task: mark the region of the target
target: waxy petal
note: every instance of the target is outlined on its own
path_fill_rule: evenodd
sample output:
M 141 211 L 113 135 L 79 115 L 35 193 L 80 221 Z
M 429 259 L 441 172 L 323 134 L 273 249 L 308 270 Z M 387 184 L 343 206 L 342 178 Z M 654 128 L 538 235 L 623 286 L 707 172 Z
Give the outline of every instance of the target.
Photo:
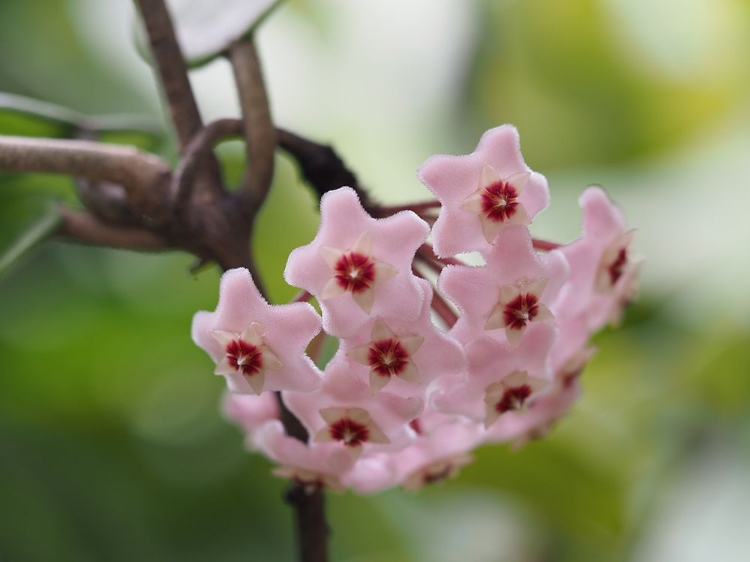
M 483 135 L 475 151 L 467 156 L 452 156 L 442 155 L 430 157 L 418 171 L 418 177 L 435 195 L 442 205 L 441 212 L 433 228 L 434 250 L 441 257 L 472 251 L 489 252 L 496 239 L 504 229 L 502 223 L 480 220 L 483 209 L 480 190 L 494 181 L 510 181 L 514 187 L 520 187 L 517 197 L 519 214 L 510 220 L 510 224 L 529 224 L 532 218 L 546 206 L 550 198 L 546 180 L 539 174 L 531 172 L 522 159 L 517 129 L 507 124 L 488 131 Z
M 516 344 L 520 336 L 524 330 L 504 330 L 508 323 L 505 316 L 507 303 L 511 303 L 520 296 L 528 294 L 530 290 L 541 290 L 537 304 L 549 305 L 554 301 L 569 273 L 567 261 L 560 252 L 552 251 L 540 255 L 533 249 L 528 228 L 513 226 L 505 228 L 492 252 L 487 257 L 487 264 L 481 267 L 459 266 L 449 266 L 444 268 L 438 279 L 438 285 L 444 294 L 456 304 L 461 314 L 450 334 L 466 344 L 474 339 L 488 335 L 499 340 L 510 337 Z M 519 319 L 523 319 L 524 303 L 520 303 Z M 525 327 L 526 322 L 518 322 L 517 328 Z
M 424 296 L 410 267 L 417 249 L 427 237 L 429 226 L 412 212 L 402 212 L 383 219 L 374 219 L 364 211 L 354 190 L 349 187 L 326 193 L 321 200 L 321 223 L 315 239 L 308 245 L 295 249 L 290 255 L 284 275 L 289 284 L 303 288 L 318 298 L 323 314 L 323 326 L 329 334 L 339 337 L 348 337 L 372 317 L 415 319 L 422 307 Z M 361 284 L 359 290 L 337 290 L 332 283 L 334 271 L 342 257 L 353 253 L 367 260 L 373 269 L 367 272 L 373 279 Z
M 310 391 L 320 384 L 321 373 L 305 353 L 306 347 L 320 329 L 321 318 L 308 303 L 295 303 L 274 306 L 267 303 L 256 288 L 248 271 L 244 269 L 235 269 L 226 272 L 221 279 L 219 301 L 215 312 L 200 312 L 195 315 L 192 328 L 192 335 L 195 342 L 208 352 L 217 365 L 215 372 L 226 377 L 231 390 L 243 393 L 258 393 L 264 390 L 289 390 Z M 252 376 L 245 376 L 239 369 L 246 357 L 257 365 Z M 228 348 L 234 345 L 232 355 L 228 356 Z M 232 361 L 237 361 L 237 367 L 231 365 Z

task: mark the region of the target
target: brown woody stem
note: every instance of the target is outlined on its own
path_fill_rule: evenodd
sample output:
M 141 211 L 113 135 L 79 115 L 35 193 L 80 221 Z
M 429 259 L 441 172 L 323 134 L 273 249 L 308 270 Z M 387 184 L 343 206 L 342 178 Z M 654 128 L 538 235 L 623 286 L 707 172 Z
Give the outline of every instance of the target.
M 187 68 L 179 46 L 168 10 L 163 0 L 137 0 L 145 26 L 155 66 L 158 73 L 178 140 L 181 155 L 202 125 L 201 118 L 188 77 Z
M 291 505 L 295 506 L 298 543 L 298 550 L 299 560 L 306 562 L 328 562 L 328 544 L 329 528 L 325 518 L 320 515 L 325 513 L 325 498 L 323 489 L 319 487 L 311 488 L 300 483 L 294 483 L 287 492 L 286 499 Z
M 276 131 L 273 124 L 259 57 L 252 36 L 237 41 L 230 47 L 229 56 L 238 90 L 242 114 L 242 122 L 246 145 L 247 165 L 240 193 L 241 199 L 247 201 L 246 208 L 257 208 L 265 198 L 271 186 L 274 168 L 274 155 L 276 147 Z
M 57 173 L 80 177 L 93 181 L 104 181 L 122 185 L 127 194 L 128 200 L 142 204 L 145 210 L 156 213 L 163 203 L 162 199 L 165 195 L 163 189 L 159 189 L 170 176 L 170 169 L 166 162 L 151 154 L 142 152 L 132 147 L 103 144 L 85 140 L 69 140 L 0 136 L 0 170 L 12 172 L 30 172 Z
M 71 237 L 79 242 L 115 248 L 124 248 L 134 250 L 163 250 L 171 248 L 168 242 L 155 234 L 142 229 L 111 226 L 101 221 L 88 212 L 73 210 L 60 206 L 59 211 L 63 219 L 59 232 L 63 236 Z
M 220 142 L 229 137 L 242 135 L 241 123 L 235 119 L 220 119 L 210 123 L 196 134 L 184 151 L 184 155 L 174 174 L 172 192 L 175 210 L 179 216 L 189 204 L 199 167 L 207 154 Z

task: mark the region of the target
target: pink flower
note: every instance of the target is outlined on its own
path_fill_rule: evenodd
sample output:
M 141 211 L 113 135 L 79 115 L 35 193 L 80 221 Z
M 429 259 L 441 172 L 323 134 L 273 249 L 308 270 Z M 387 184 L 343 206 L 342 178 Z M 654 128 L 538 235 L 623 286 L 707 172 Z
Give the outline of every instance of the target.
M 412 445 L 393 455 L 392 462 L 404 489 L 415 490 L 425 485 L 442 481 L 456 476 L 461 468 L 474 460 L 470 453 L 481 441 L 481 425 L 453 416 L 449 416 L 432 411 L 427 411 L 413 424 L 418 430 L 416 439 Z
M 532 439 L 537 439 L 545 435 L 557 421 L 567 414 L 581 393 L 578 379 L 583 369 L 595 352 L 594 348 L 589 347 L 576 353 L 562 366 L 554 374 L 553 382 L 545 386 L 525 404 L 526 408 L 523 415 L 505 416 L 489 428 L 483 436 L 483 441 L 501 443 L 510 442 L 517 446 L 521 445 Z
M 413 212 L 372 205 L 381 220 L 370 217 L 352 188 L 341 188 L 322 197 L 320 229 L 312 242 L 290 254 L 284 278 L 318 299 L 323 319 L 306 302 L 272 307 L 262 298 L 246 270 L 228 271 L 222 279 L 217 311 L 197 313 L 193 323 L 193 338 L 217 362 L 216 373 L 225 376 L 231 390 L 248 394 L 227 396 L 224 411 L 246 431 L 248 447 L 258 450 L 280 465 L 274 474 L 295 480 L 311 490 L 320 487 L 369 493 L 400 485 L 409 490 L 452 477 L 471 460 L 471 450 L 484 443 L 520 444 L 543 435 L 570 410 L 582 391 L 578 377 L 594 353 L 590 337 L 608 321 L 616 320 L 635 292 L 640 263 L 633 260 L 630 247 L 633 236 L 619 210 L 599 187 L 587 189 L 582 196 L 583 236 L 567 246 L 533 239 L 527 225 L 548 202 L 547 181 L 524 165 L 515 128 L 506 125 L 486 132 L 470 156 L 434 156 L 420 169 L 419 176 L 441 201 L 441 215 L 436 219 L 434 202 L 423 202 L 412 207 L 433 225 L 434 251 L 425 243 L 429 227 Z M 305 443 L 284 433 L 277 396 L 265 390 L 280 390 L 283 403 L 309 434 Z M 322 324 L 326 332 L 309 350 L 318 361 L 333 356 L 321 374 L 305 351 Z M 449 254 L 478 250 L 485 265 L 471 267 Z M 448 328 L 447 334 L 432 322 L 432 311 Z M 339 340 L 335 353 L 328 349 L 331 335 Z M 442 295 L 432 290 L 434 277 Z
M 451 266 L 444 269 L 439 279 L 439 285 L 446 296 L 456 303 L 462 315 L 451 332 L 453 336 L 466 343 L 475 338 L 488 335 L 497 339 L 505 339 L 516 346 L 530 324 L 552 320 L 553 316 L 548 308 L 568 275 L 567 262 L 559 252 L 554 251 L 538 256 L 532 247 L 531 238 L 526 227 L 508 227 L 502 234 L 487 258 L 487 263 L 484 267 Z
M 340 442 L 351 451 L 354 456 L 358 456 L 361 452 L 363 444 L 367 443 L 390 444 L 390 440 L 372 419 L 369 412 L 362 408 L 352 408 L 332 407 L 320 409 L 319 414 L 327 425 L 315 434 L 313 441 L 317 443 Z
M 323 327 L 329 334 L 344 337 L 351 335 L 371 316 L 411 320 L 417 317 L 422 307 L 424 296 L 410 268 L 417 248 L 427 239 L 428 225 L 411 212 L 402 212 L 384 219 L 373 219 L 364 211 L 354 190 L 350 188 L 342 188 L 325 194 L 321 201 L 321 221 L 319 231 L 311 244 L 295 249 L 290 255 L 285 272 L 285 278 L 289 284 L 305 289 L 317 298 L 323 312 Z
M 192 336 L 195 343 L 205 350 L 217 364 L 215 373 L 226 377 L 229 389 L 234 392 L 259 394 L 265 390 L 288 390 L 309 391 L 319 385 L 320 372 L 304 352 L 308 344 L 320 329 L 320 318 L 311 305 L 304 303 L 296 303 L 274 306 L 268 304 L 258 291 L 248 271 L 244 269 L 234 269 L 225 273 L 221 278 L 219 302 L 215 312 L 200 311 L 193 317 Z
M 352 366 L 352 372 L 366 374 L 373 394 L 387 385 L 389 390 L 400 396 L 423 396 L 427 385 L 444 374 L 459 372 L 464 368 L 465 361 L 462 348 L 456 341 L 439 331 L 431 321 L 430 312 L 430 303 L 432 299 L 432 290 L 428 281 L 419 278 L 419 283 L 426 295 L 422 311 L 416 320 L 408 322 L 398 319 L 387 319 L 375 318 L 369 321 L 350 337 L 342 340 L 339 356 L 344 356 L 356 364 Z
M 256 440 L 259 449 L 270 458 L 281 465 L 273 471 L 274 475 L 295 480 L 314 488 L 320 486 L 335 490 L 345 489 L 340 480 L 340 476 L 350 470 L 355 460 L 350 454 L 338 447 L 327 444 L 306 444 L 286 434 L 281 421 L 274 421 L 266 424 L 258 431 Z
M 368 384 L 352 373 L 349 361 L 337 360 L 329 363 L 325 369 L 323 382 L 320 388 L 310 393 L 283 393 L 283 399 L 288 408 L 300 421 L 316 443 L 339 442 L 355 456 L 361 455 L 363 446 L 375 445 L 378 450 L 399 448 L 410 442 L 411 436 L 407 424 L 421 413 L 424 403 L 420 397 L 402 397 L 383 390 L 374 396 Z
M 223 398 L 222 410 L 226 418 L 234 422 L 246 432 L 246 445 L 253 450 L 258 449 L 256 435 L 266 423 L 279 419 L 279 408 L 276 396 L 272 393 L 268 392 L 259 395 L 249 394 L 239 394 L 227 392 Z
M 548 360 L 550 350 L 556 337 L 556 330 L 552 323 L 533 325 L 518 346 L 485 337 L 476 340 L 466 346 L 468 369 L 466 373 L 441 378 L 432 388 L 428 402 L 434 409 L 447 414 L 456 414 L 478 421 L 484 421 L 488 428 L 500 415 L 522 409 L 530 398 L 544 386 L 543 381 L 549 381 L 550 375 Z
M 440 155 L 429 158 L 418 171 L 418 177 L 434 194 L 442 204 L 442 211 L 433 229 L 434 249 L 439 256 L 448 256 L 467 251 L 479 251 L 485 254 L 489 252 L 499 233 L 509 225 L 528 225 L 536 214 L 546 207 L 549 201 L 547 182 L 543 176 L 530 170 L 521 156 L 519 139 L 517 130 L 508 124 L 488 131 L 483 135 L 475 151 L 467 156 Z
M 632 259 L 630 247 L 634 234 L 634 230 L 626 230 L 625 221 L 621 212 L 611 201 L 601 188 L 591 187 L 584 191 L 579 200 L 583 210 L 583 232 L 580 238 L 560 249 L 571 265 L 571 277 L 552 310 L 567 318 L 584 315 L 590 330 L 597 330 L 609 322 L 618 322 L 623 310 L 634 297 L 637 290 L 637 280 L 642 264 Z

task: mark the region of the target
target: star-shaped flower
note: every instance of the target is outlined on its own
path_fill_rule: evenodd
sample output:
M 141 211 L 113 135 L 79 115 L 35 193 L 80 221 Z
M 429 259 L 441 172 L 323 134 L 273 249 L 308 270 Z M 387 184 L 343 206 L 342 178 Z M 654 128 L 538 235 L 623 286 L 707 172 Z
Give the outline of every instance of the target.
M 515 371 L 499 380 L 487 386 L 484 400 L 486 407 L 486 414 L 484 422 L 485 428 L 489 428 L 502 415 L 508 412 L 519 411 L 525 411 L 532 395 L 549 384 L 546 380 L 529 376 L 527 371 Z
M 447 414 L 455 414 L 483 422 L 489 427 L 501 414 L 519 409 L 542 386 L 536 381 L 547 381 L 550 375 L 548 361 L 550 350 L 556 337 L 556 328 L 550 323 L 541 323 L 529 327 L 526 335 L 517 347 L 505 342 L 500 342 L 488 337 L 479 338 L 466 346 L 468 369 L 466 373 L 441 378 L 432 386 L 428 402 L 434 409 Z M 523 380 L 516 380 L 520 377 L 507 378 L 518 372 L 524 372 Z M 491 400 L 495 415 L 491 416 L 487 400 Z M 528 383 L 528 390 L 522 387 Z
M 351 453 L 355 458 L 361 454 L 363 443 L 390 444 L 390 440 L 372 419 L 368 411 L 362 408 L 323 408 L 319 412 L 327 426 L 317 432 L 313 440 L 317 443 L 324 443 L 337 441 L 342 443 Z
M 321 201 L 321 219 L 319 231 L 311 244 L 295 249 L 289 257 L 284 276 L 289 284 L 305 289 L 317 298 L 323 312 L 323 326 L 329 334 L 340 337 L 347 337 L 356 331 L 370 316 L 395 317 L 409 320 L 416 318 L 422 307 L 424 296 L 410 267 L 417 249 L 427 237 L 428 225 L 411 212 L 401 212 L 384 219 L 375 219 L 369 216 L 362 207 L 354 189 L 342 188 L 325 194 Z
M 275 421 L 265 424 L 257 433 L 257 444 L 259 449 L 270 458 L 281 465 L 273 471 L 273 475 L 294 480 L 299 482 L 311 489 L 323 487 L 339 491 L 344 489 L 339 477 L 350 469 L 356 459 L 350 454 L 339 447 L 329 444 L 304 443 L 295 438 L 288 435 L 280 421 Z
M 466 344 L 476 337 L 488 335 L 497 339 L 503 338 L 517 346 L 529 324 L 551 320 L 552 316 L 547 307 L 554 299 L 567 277 L 568 267 L 565 259 L 557 250 L 538 255 L 533 248 L 527 227 L 516 226 L 505 229 L 487 258 L 487 263 L 484 267 L 449 266 L 444 269 L 439 278 L 439 287 L 458 307 L 462 314 L 450 334 Z
M 571 266 L 571 278 L 552 307 L 553 312 L 569 319 L 584 314 L 590 330 L 597 330 L 609 322 L 618 322 L 623 310 L 633 298 L 637 290 L 637 281 L 643 263 L 632 258 L 630 246 L 634 235 L 634 230 L 626 230 L 625 220 L 620 210 L 600 187 L 590 187 L 584 191 L 579 200 L 583 210 L 583 232 L 581 237 L 570 244 L 561 247 L 559 251 L 564 254 Z
M 259 394 L 263 391 L 291 390 L 308 391 L 317 387 L 320 381 L 320 372 L 305 353 L 306 347 L 320 329 L 320 318 L 312 306 L 306 303 L 296 303 L 274 306 L 268 304 L 258 291 L 247 269 L 234 269 L 225 273 L 221 278 L 219 302 L 215 312 L 198 311 L 193 320 L 192 331 L 193 340 L 208 353 L 217 364 L 215 373 L 226 377 L 229 389 L 234 392 Z
M 508 340 L 512 344 L 517 345 L 530 322 L 549 320 L 554 317 L 546 306 L 540 302 L 549 278 L 543 277 L 538 279 L 531 280 L 526 278 L 521 278 L 512 284 L 503 285 L 500 289 L 498 301 L 492 310 L 484 326 L 484 330 L 505 329 Z
M 504 125 L 485 132 L 473 154 L 462 156 L 439 155 L 429 158 L 418 172 L 419 179 L 431 190 L 442 205 L 441 213 L 433 229 L 434 250 L 441 257 L 469 251 L 479 251 L 486 254 L 502 230 L 511 225 L 528 225 L 536 214 L 546 207 L 549 201 L 549 194 L 546 180 L 542 175 L 530 170 L 521 156 L 518 131 L 510 125 Z
M 420 383 L 419 372 L 413 361 L 413 355 L 417 352 L 424 342 L 424 337 L 413 334 L 407 334 L 400 336 L 391 330 L 382 320 L 378 319 L 373 324 L 370 343 L 353 348 L 346 355 L 354 361 L 370 368 L 369 379 L 373 394 L 383 388 L 394 376 L 413 383 Z
M 425 302 L 418 318 L 410 323 L 395 319 L 385 320 L 378 318 L 369 321 L 350 337 L 342 340 L 339 354 L 354 362 L 353 371 L 367 373 L 373 394 L 389 384 L 388 390 L 400 396 L 423 396 L 427 385 L 444 374 L 459 372 L 464 368 L 465 360 L 461 346 L 453 339 L 438 330 L 432 322 L 430 305 L 433 294 L 430 282 L 419 278 L 419 283 L 426 295 Z
M 397 449 L 409 443 L 412 436 L 407 424 L 422 412 L 425 402 L 419 397 L 402 397 L 384 390 L 373 395 L 368 384 L 352 372 L 351 363 L 345 359 L 338 359 L 330 362 L 326 367 L 322 386 L 311 393 L 283 393 L 282 397 L 289 410 L 297 417 L 317 444 L 333 441 L 342 444 L 356 456 L 360 454 L 363 445 L 376 444 L 381 451 L 384 447 Z

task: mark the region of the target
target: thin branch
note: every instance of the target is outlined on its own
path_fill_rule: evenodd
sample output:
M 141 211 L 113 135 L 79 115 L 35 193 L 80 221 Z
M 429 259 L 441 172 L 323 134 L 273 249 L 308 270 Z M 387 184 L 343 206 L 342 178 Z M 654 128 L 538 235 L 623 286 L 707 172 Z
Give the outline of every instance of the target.
M 159 76 L 170 112 L 172 122 L 176 131 L 181 154 L 183 154 L 193 137 L 203 126 L 195 98 L 188 78 L 187 67 L 180 49 L 168 10 L 163 0 L 137 0 L 148 37 L 155 66 Z
M 543 240 L 534 238 L 532 240 L 533 247 L 538 250 L 545 251 L 549 251 L 557 249 L 561 247 L 562 245 L 558 243 Z
M 435 290 L 432 297 L 431 307 L 435 312 L 446 324 L 449 329 L 454 326 L 458 319 L 458 318 L 455 312 L 443 297 L 442 295 Z M 428 277 L 420 271 L 416 267 L 412 266 L 412 270 L 413 274 L 421 278 L 429 281 Z
M 286 406 L 283 400 L 280 392 L 276 392 L 276 398 L 280 413 L 280 418 L 287 434 L 304 443 L 308 443 L 309 436 L 308 432 L 299 420 Z
M 86 178 L 93 181 L 108 181 L 122 185 L 130 195 L 139 198 L 148 190 L 152 190 L 169 176 L 170 169 L 166 162 L 151 154 L 140 151 L 132 147 L 105 144 L 81 140 L 69 140 L 0 136 L 0 170 L 12 172 L 32 172 L 57 173 Z
M 142 218 L 128 203 L 125 191 L 121 185 L 108 182 L 93 182 L 85 178 L 77 178 L 76 183 L 76 192 L 83 205 L 101 220 L 108 224 L 120 226 L 136 226 L 141 224 Z
M 240 193 L 241 199 L 247 201 L 246 207 L 256 209 L 266 197 L 272 182 L 274 166 L 274 154 L 276 146 L 276 133 L 272 120 L 259 57 L 252 37 L 248 37 L 232 44 L 229 51 L 229 56 L 238 90 L 246 145 L 247 165 Z
M 58 209 L 63 219 L 59 229 L 59 235 L 71 238 L 77 242 L 115 248 L 122 248 L 134 250 L 163 250 L 171 248 L 170 244 L 164 239 L 146 230 L 137 228 L 114 227 L 102 222 L 93 215 L 85 211 L 79 211 L 60 206 Z
M 427 243 L 423 243 L 417 250 L 417 257 L 421 258 L 429 267 L 438 273 L 442 270 L 445 265 L 454 265 L 465 266 L 467 264 L 459 259 L 449 257 L 441 258 L 436 255 L 432 246 Z
M 386 217 L 405 210 L 409 210 L 414 212 L 421 216 L 422 212 L 440 208 L 442 204 L 436 200 L 429 201 L 393 206 L 381 206 L 378 210 L 378 217 Z
M 279 147 L 291 154 L 299 164 L 303 175 L 307 181 L 314 189 L 319 197 L 329 191 L 345 186 L 353 187 L 358 193 L 365 209 L 373 208 L 366 194 L 359 184 L 357 178 L 347 167 L 332 147 L 316 143 L 286 130 L 277 129 Z

